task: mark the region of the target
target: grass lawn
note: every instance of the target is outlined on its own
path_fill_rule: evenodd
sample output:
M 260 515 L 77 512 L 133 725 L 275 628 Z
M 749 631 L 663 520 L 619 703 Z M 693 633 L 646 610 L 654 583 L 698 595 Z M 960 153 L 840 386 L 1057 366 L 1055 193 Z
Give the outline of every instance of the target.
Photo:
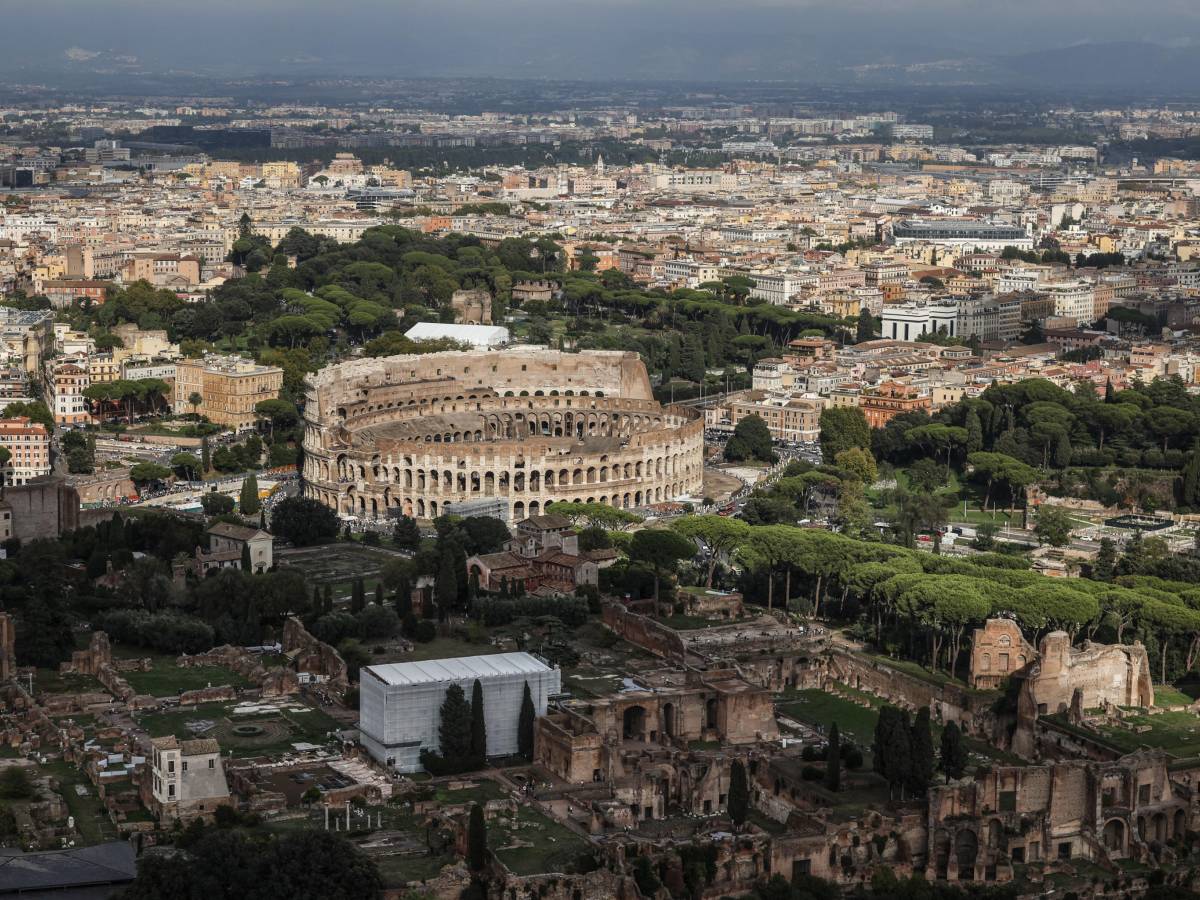
M 373 858 L 387 887 L 397 887 L 413 882 L 421 882 L 435 878 L 444 866 L 455 862 L 455 855 L 444 854 L 439 856 L 417 855 L 392 855 Z
M 531 806 L 520 806 L 517 813 L 515 826 L 496 823 L 488 828 L 488 843 L 498 859 L 516 875 L 523 876 L 568 871 L 580 854 L 591 848 L 590 842 L 551 819 Z M 502 849 L 515 840 L 526 842 L 533 846 Z
M 956 471 L 950 470 L 949 479 L 937 489 L 955 491 L 959 496 L 958 504 L 948 512 L 950 522 L 955 523 L 965 522 L 976 525 L 986 522 L 991 522 L 1003 527 L 1013 521 L 1019 522 L 1022 514 L 1018 510 L 1012 516 L 1006 508 L 994 509 L 990 508 L 985 512 L 978 509 L 983 497 L 982 487 L 972 482 L 961 482 Z M 894 513 L 894 508 L 884 502 L 886 498 L 882 490 L 868 490 L 868 498 L 876 509 L 883 510 L 889 514 Z M 896 469 L 895 476 L 897 486 L 912 490 L 906 469 Z M 1003 502 L 1004 498 L 993 498 L 992 502 Z M 966 512 L 963 508 L 964 498 L 966 502 Z
M 1168 685 L 1160 685 L 1155 687 L 1154 692 L 1154 706 L 1186 706 L 1192 703 L 1194 698 L 1180 690 Z
M 840 733 L 852 737 L 858 746 L 870 749 L 878 716 L 879 701 L 873 700 L 871 707 L 862 707 L 846 699 L 815 689 L 806 689 L 790 693 L 787 700 L 781 703 L 778 708 L 780 713 L 790 718 L 828 730 L 830 724 L 837 722 Z
M 209 686 L 230 685 L 236 688 L 250 687 L 251 683 L 240 675 L 222 666 L 207 666 L 182 668 L 172 664 L 166 667 L 157 661 L 149 672 L 126 672 L 125 678 L 137 693 L 159 697 L 174 696 L 183 691 L 203 688 Z
M 412 652 L 404 655 L 402 659 L 392 661 L 422 661 L 435 659 L 485 655 L 498 651 L 486 644 L 473 643 L 449 637 L 440 637 L 426 644 L 416 643 Z
M 90 676 L 71 674 L 61 674 L 56 670 L 45 668 L 38 668 L 34 674 L 33 685 L 35 695 L 40 692 L 56 693 L 105 692 L 104 688 L 96 678 Z
M 198 737 L 211 737 L 217 739 L 224 751 L 230 751 L 236 757 L 271 756 L 291 751 L 293 742 L 325 744 L 327 732 L 338 730 L 343 726 L 321 710 L 309 708 L 305 711 L 288 710 L 257 715 L 232 715 L 233 703 L 213 703 L 178 708 L 163 712 L 151 713 L 137 717 L 138 724 L 152 737 L 172 735 L 182 740 Z M 231 735 L 229 728 L 236 724 L 254 724 L 269 729 L 268 736 L 243 739 Z M 199 735 L 194 734 L 186 724 L 198 720 L 212 720 L 215 724 L 214 728 Z
M 456 790 L 448 790 L 443 787 L 439 787 L 436 792 L 436 800 L 441 804 L 454 805 L 466 803 L 475 803 L 484 804 L 490 801 L 507 797 L 509 792 L 496 782 L 489 780 L 479 780 L 475 787 Z
M 71 816 L 75 818 L 76 825 L 84 844 L 89 845 L 114 840 L 117 836 L 116 829 L 109 819 L 95 787 L 90 784 L 83 773 L 70 764 L 58 759 L 39 768 L 40 774 L 51 774 L 58 778 L 60 785 L 60 792 Z M 82 795 L 76 789 L 77 784 L 87 790 Z
M 1144 746 L 1162 749 L 1174 756 L 1194 756 L 1200 744 L 1200 716 L 1189 712 L 1166 712 L 1155 715 L 1129 716 L 1124 720 L 1130 728 L 1104 728 L 1097 731 L 1111 743 L 1130 753 Z M 1130 729 L 1149 725 L 1151 730 L 1139 733 Z
M 895 659 L 879 654 L 863 653 L 867 656 L 890 668 L 915 677 L 932 684 L 940 686 L 948 684 L 952 684 L 965 689 L 969 689 L 967 684 L 959 679 L 951 677 L 948 673 L 940 671 L 932 671 L 921 664 L 912 660 L 900 659 Z
M 870 695 L 842 685 L 840 690 L 871 702 L 871 707 L 862 707 L 844 698 L 813 689 L 788 692 L 777 706 L 778 713 L 798 721 L 822 727 L 827 732 L 830 725 L 836 722 L 842 735 L 852 738 L 864 753 L 864 770 L 871 767 L 871 749 L 881 701 Z M 967 738 L 965 742 L 970 752 L 985 760 L 1004 765 L 1026 765 L 1024 761 L 985 742 Z M 931 728 L 935 749 L 939 746 L 942 727 L 934 721 Z

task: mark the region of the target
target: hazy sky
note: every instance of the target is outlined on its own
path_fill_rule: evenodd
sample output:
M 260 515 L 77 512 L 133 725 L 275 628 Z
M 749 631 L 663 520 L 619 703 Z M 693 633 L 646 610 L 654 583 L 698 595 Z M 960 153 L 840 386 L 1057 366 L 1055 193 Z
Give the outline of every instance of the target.
M 473 0 L 59 0 L 24 3 L 0 0 L 0 66 L 80 65 L 91 52 L 130 55 L 155 68 L 206 68 L 225 71 L 268 72 L 307 68 L 316 73 L 420 75 L 483 74 L 540 77 L 698 78 L 819 76 L 823 72 L 850 67 L 986 58 L 1107 41 L 1149 41 L 1179 48 L 1200 47 L 1200 2 L 1193 0 L 877 0 Z

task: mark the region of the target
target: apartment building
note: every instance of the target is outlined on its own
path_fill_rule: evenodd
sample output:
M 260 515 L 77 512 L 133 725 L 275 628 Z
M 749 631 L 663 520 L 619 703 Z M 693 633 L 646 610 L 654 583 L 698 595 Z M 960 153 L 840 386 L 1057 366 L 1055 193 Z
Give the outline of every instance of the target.
M 762 299 L 774 305 L 786 305 L 796 295 L 806 288 L 815 286 L 818 280 L 815 275 L 800 273 L 762 272 L 751 272 L 728 269 L 722 271 L 722 275 L 744 275 L 752 279 L 754 284 L 749 293 L 750 298 Z
M 1046 284 L 1041 289 L 1054 303 L 1054 317 L 1070 319 L 1076 325 L 1089 323 L 1095 320 L 1095 300 L 1093 286 L 1085 281 L 1074 280 L 1070 281 Z
M 77 300 L 95 305 L 103 304 L 106 299 L 106 291 L 111 285 L 106 281 L 86 279 L 49 279 L 43 282 L 41 290 L 55 309 L 62 309 L 70 306 Z
M 719 404 L 706 410 L 706 427 L 730 431 L 745 417 L 755 415 L 763 420 L 775 441 L 814 441 L 818 439 L 820 430 L 819 421 L 823 405 L 819 400 L 796 397 L 787 392 L 769 394 L 765 392 L 751 390 L 732 395 Z
M 90 385 L 90 380 L 87 360 L 82 358 L 47 363 L 45 383 L 49 396 L 49 404 L 57 425 L 81 425 L 91 421 L 88 403 L 83 393 Z
M 0 343 L 8 358 L 20 360 L 28 374 L 40 373 L 43 360 L 54 347 L 53 312 L 46 310 L 20 310 L 5 306 L 0 308 Z
M 163 253 L 149 252 L 132 254 L 124 263 L 120 270 L 121 279 L 127 283 L 143 280 L 158 287 L 173 288 L 188 288 L 201 282 L 200 262 L 198 258 L 177 253 Z
M 912 385 L 891 381 L 862 390 L 858 405 L 862 410 L 871 428 L 882 428 L 892 419 L 901 414 L 920 410 L 929 411 L 932 404 L 931 397 Z
M 650 189 L 676 193 L 720 192 L 737 188 L 738 176 L 718 170 L 695 170 L 672 171 L 668 173 L 651 176 Z
M 982 341 L 1010 341 L 1018 339 L 1021 332 L 1021 301 L 1016 295 L 999 297 L 972 297 L 961 300 L 958 305 L 957 334 L 967 338 L 976 337 Z
M 174 411 L 178 414 L 192 412 L 191 396 L 198 394 L 202 401 L 196 411 L 215 423 L 238 429 L 252 427 L 256 419 L 254 408 L 257 403 L 278 397 L 282 386 L 283 370 L 279 367 L 259 365 L 252 360 L 234 356 L 223 356 L 210 354 L 200 359 L 183 359 L 176 362 L 174 400 Z
M 35 478 L 50 474 L 50 434 L 42 423 L 34 423 L 27 417 L 0 419 L 0 446 L 9 450 L 10 458 L 4 469 L 5 484 L 23 485 Z

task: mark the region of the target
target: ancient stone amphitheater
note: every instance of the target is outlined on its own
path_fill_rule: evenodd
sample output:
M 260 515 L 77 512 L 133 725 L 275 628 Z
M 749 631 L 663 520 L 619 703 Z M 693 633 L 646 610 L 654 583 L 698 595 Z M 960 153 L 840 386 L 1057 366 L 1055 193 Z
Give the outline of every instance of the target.
M 426 519 L 454 511 L 454 506 L 485 499 L 502 501 L 512 522 L 538 514 L 554 501 L 598 502 L 622 508 L 638 507 L 686 495 L 698 495 L 702 488 L 703 420 L 695 412 L 677 407 L 664 408 L 653 399 L 646 369 L 636 353 L 615 351 L 558 352 L 539 347 L 520 347 L 499 351 L 453 352 L 352 361 L 325 368 L 309 378 L 305 411 L 304 493 L 343 514 L 376 520 L 400 513 Z

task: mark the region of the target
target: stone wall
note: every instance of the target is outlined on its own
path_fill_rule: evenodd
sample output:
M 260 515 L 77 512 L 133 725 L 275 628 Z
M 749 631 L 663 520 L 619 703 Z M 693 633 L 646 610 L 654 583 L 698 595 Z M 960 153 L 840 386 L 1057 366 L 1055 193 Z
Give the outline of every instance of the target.
M 619 603 L 605 602 L 602 606 L 602 621 L 617 635 L 635 645 L 665 659 L 679 663 L 685 660 L 687 652 L 682 639 L 676 631 L 649 617 L 631 612 Z
M 220 666 L 231 670 L 259 686 L 264 697 L 291 695 L 299 692 L 299 683 L 295 671 L 279 666 L 268 669 L 262 665 L 261 657 L 242 648 L 229 645 L 224 645 L 200 654 L 191 655 L 183 654 L 177 660 L 177 665 L 187 667 Z
M 15 675 L 16 667 L 15 642 L 15 622 L 7 612 L 0 612 L 0 683 L 6 682 Z
M 76 489 L 60 477 L 49 476 L 23 485 L 10 485 L 4 489 L 4 501 L 12 508 L 14 536 L 24 543 L 41 538 L 56 538 L 65 532 L 79 528 L 80 498 Z
M 1034 647 L 1025 639 L 1018 623 L 1011 619 L 988 619 L 983 628 L 977 628 L 973 632 L 969 683 L 977 689 L 989 690 L 998 688 L 1011 674 L 1022 669 L 1036 658 L 1037 653 Z
M 976 693 L 954 684 L 936 684 L 887 665 L 885 661 L 833 647 L 829 655 L 828 679 L 872 694 L 890 703 L 913 711 L 929 705 L 933 719 L 943 723 L 955 721 L 966 731 L 990 738 L 994 728 L 995 716 L 991 709 L 996 699 L 996 694 Z
M 87 649 L 73 652 L 71 661 L 60 664 L 60 672 L 94 676 L 113 696 L 124 702 L 129 702 L 135 699 L 135 691 L 121 674 L 122 671 L 149 671 L 152 661 L 148 658 L 133 660 L 113 660 L 108 635 L 102 631 L 92 633 Z
M 283 652 L 294 659 L 297 671 L 303 673 L 311 673 L 324 677 L 326 686 L 336 692 L 344 692 L 349 686 L 346 663 L 335 649 L 312 636 L 304 627 L 301 621 L 294 617 L 289 617 L 285 623 L 283 637 Z
M 929 806 L 930 851 L 926 876 L 953 881 L 1006 880 L 1012 877 L 1012 864 L 1088 859 L 1114 871 L 1113 862 L 1126 857 L 1145 863 L 1164 862 L 1169 853 L 1161 844 L 1186 833 L 1194 825 L 1194 809 L 1171 785 L 1164 753 L 1146 750 L 1109 763 L 1074 760 L 1041 766 L 992 768 L 970 780 L 932 787 Z
M 1069 635 L 1057 630 L 1044 636 L 1040 644 L 1038 657 L 1021 675 L 1017 703 L 1017 722 L 1012 738 L 1012 751 L 1025 758 L 1032 759 L 1037 757 L 1036 723 L 1040 715 L 1068 712 L 1074 700 L 1080 709 L 1091 709 L 1107 705 L 1149 707 L 1153 705 L 1154 692 L 1145 648 L 1139 643 L 1131 645 L 1101 645 L 1086 641 L 1078 648 L 1072 647 Z

